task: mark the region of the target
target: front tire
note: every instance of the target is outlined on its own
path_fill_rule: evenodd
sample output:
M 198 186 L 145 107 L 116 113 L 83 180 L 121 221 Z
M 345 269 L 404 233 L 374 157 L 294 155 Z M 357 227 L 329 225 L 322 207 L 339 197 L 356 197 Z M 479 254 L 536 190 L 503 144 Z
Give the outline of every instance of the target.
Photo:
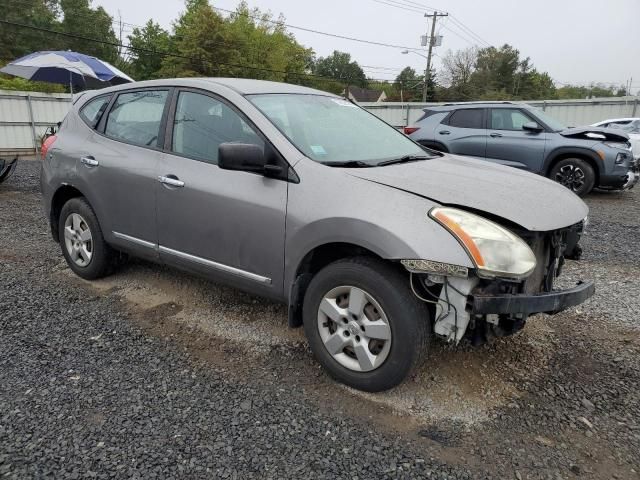
M 596 178 L 594 170 L 589 163 L 582 159 L 576 158 L 568 158 L 560 161 L 555 164 L 550 171 L 549 178 L 559 183 L 568 188 L 581 197 L 587 195 L 594 188 Z
M 83 197 L 75 197 L 66 202 L 61 211 L 58 229 L 61 248 L 68 265 L 79 276 L 88 280 L 98 279 L 110 273 L 115 257 L 115 253 L 105 241 L 97 217 L 88 202 Z
M 349 386 L 362 390 L 372 392 L 387 390 L 401 383 L 420 361 L 426 351 L 431 326 L 428 308 L 410 292 L 408 276 L 393 265 L 373 258 L 357 257 L 335 262 L 322 269 L 311 281 L 304 298 L 303 313 L 305 333 L 315 357 L 333 378 Z

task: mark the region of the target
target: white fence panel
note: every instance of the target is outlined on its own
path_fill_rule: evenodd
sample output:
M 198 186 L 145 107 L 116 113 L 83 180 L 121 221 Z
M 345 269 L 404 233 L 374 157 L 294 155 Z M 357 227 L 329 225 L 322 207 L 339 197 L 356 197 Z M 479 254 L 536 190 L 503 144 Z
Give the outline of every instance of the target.
M 63 119 L 70 107 L 70 94 L 49 94 L 34 92 L 21 92 L 0 90 L 0 154 L 5 153 L 32 154 L 38 151 L 40 138 L 48 126 L 57 123 Z M 620 97 L 616 98 L 577 100 L 554 100 L 525 102 L 544 110 L 550 115 L 571 126 L 588 125 L 609 118 L 640 116 L 639 97 Z M 442 105 L 442 103 L 408 103 L 385 102 L 381 103 L 361 103 L 362 106 L 392 125 L 399 127 L 410 125 L 423 115 L 423 110 L 433 105 Z
M 28 155 L 38 152 L 40 139 L 49 125 L 53 125 L 62 120 L 70 108 L 70 94 L 48 94 L 36 92 L 23 92 L 0 90 L 0 154 L 7 156 L 18 154 Z

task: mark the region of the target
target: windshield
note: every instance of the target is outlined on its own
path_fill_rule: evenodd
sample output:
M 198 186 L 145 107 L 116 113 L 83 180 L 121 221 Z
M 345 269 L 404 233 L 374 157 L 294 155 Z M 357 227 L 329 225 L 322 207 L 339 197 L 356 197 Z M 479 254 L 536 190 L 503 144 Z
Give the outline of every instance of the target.
M 567 126 L 558 120 L 548 115 L 542 110 L 535 107 L 529 107 L 529 110 L 533 112 L 541 121 L 554 131 L 559 131 L 563 130 L 567 128 Z
M 320 95 L 286 94 L 261 94 L 248 96 L 251 102 L 268 117 L 273 124 L 301 151 L 308 157 L 316 161 L 336 166 L 373 166 L 385 161 L 407 157 L 424 157 L 428 155 L 423 149 L 394 128 L 386 124 L 373 115 L 344 99 Z

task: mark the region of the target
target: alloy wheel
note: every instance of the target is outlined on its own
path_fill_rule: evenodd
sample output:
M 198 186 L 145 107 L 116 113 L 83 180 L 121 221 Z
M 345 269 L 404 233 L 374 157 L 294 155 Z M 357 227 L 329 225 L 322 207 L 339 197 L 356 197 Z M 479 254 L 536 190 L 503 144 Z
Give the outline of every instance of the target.
M 86 267 L 91 261 L 93 253 L 93 240 L 91 231 L 89 226 L 85 219 L 80 215 L 76 213 L 72 213 L 65 219 L 64 234 L 65 246 L 70 258 L 77 266 Z
M 374 370 L 382 365 L 389 355 L 392 339 L 392 331 L 386 314 L 371 294 L 359 288 L 352 286 L 340 286 L 331 290 L 323 297 L 318 310 L 317 326 L 323 343 L 328 352 L 339 364 L 352 371 L 365 372 Z
M 569 164 L 562 166 L 556 174 L 555 180 L 559 183 L 577 193 L 585 184 L 585 172 L 578 166 Z

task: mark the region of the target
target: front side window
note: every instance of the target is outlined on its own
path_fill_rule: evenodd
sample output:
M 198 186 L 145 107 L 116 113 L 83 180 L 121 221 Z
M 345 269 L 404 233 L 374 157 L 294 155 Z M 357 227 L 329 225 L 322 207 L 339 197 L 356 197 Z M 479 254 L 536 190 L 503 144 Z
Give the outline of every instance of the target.
M 111 138 L 123 140 L 136 145 L 147 146 L 156 146 L 160 132 L 161 123 L 168 92 L 164 91 L 143 91 L 120 94 L 116 100 L 108 115 L 105 130 L 105 134 Z
M 258 94 L 248 96 L 249 100 L 305 155 L 311 159 L 323 163 L 339 166 L 348 162 L 358 162 L 365 166 L 373 166 L 381 162 L 408 156 L 426 157 L 426 152 L 403 134 L 366 111 L 344 99 L 324 95 L 286 94 Z
M 483 129 L 483 109 L 461 109 L 455 111 L 451 116 L 449 120 L 449 125 L 453 127 L 464 128 Z
M 491 109 L 490 128 L 494 130 L 511 130 L 515 131 L 522 130 L 523 125 L 532 121 L 532 119 L 517 109 L 504 108 L 504 109 Z
M 254 144 L 264 148 L 264 142 L 253 129 L 234 110 L 224 103 L 209 96 L 191 92 L 181 92 L 178 97 L 173 127 L 172 146 L 173 152 L 210 163 L 217 164 L 219 146 L 223 143 L 245 143 Z
M 80 117 L 92 128 L 96 127 L 104 111 L 107 107 L 111 97 L 109 94 L 105 96 L 102 96 L 89 101 L 80 109 Z

